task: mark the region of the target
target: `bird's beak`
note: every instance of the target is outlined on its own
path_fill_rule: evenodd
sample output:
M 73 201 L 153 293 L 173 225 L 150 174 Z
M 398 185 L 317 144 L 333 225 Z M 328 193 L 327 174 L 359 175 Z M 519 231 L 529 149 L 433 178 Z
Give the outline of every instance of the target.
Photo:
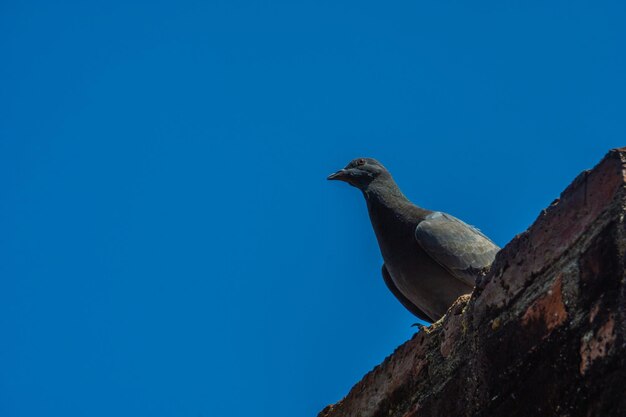
M 348 172 L 346 169 L 342 169 L 332 174 L 327 177 L 327 180 L 346 180 L 348 176 Z

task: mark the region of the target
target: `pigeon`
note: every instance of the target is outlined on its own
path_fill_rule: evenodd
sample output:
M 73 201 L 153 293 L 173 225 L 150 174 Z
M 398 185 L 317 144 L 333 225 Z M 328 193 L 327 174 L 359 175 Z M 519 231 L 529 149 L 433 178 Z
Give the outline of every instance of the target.
M 359 189 L 365 198 L 370 218 L 384 262 L 382 269 L 382 276 L 388 288 L 404 307 L 420 319 L 427 322 L 435 322 L 445 315 L 447 310 L 459 296 L 472 292 L 476 279 L 488 270 L 500 248 L 478 229 L 444 212 L 427 210 L 412 203 L 405 197 L 386 168 L 377 160 L 370 158 L 358 158 L 353 160 L 344 168 L 330 175 L 327 179 L 343 181 Z

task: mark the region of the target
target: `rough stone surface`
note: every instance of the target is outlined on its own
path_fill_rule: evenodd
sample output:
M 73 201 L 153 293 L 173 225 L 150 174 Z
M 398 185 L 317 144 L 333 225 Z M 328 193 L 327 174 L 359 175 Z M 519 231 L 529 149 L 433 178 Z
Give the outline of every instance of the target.
M 471 295 L 459 298 L 443 319 L 416 334 L 355 385 L 345 398 L 321 411 L 319 417 L 534 416 L 586 417 L 593 416 L 626 416 L 626 186 L 626 148 L 613 150 L 592 170 L 583 172 L 537 219 L 529 229 L 517 236 L 499 253 L 489 274 L 480 281 Z

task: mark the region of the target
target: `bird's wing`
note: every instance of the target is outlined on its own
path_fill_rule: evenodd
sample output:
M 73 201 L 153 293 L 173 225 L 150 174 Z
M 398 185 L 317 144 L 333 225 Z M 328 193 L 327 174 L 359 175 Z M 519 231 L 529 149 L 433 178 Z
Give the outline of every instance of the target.
M 422 311 L 400 292 L 391 278 L 387 269 L 383 263 L 382 270 L 382 274 L 385 282 L 387 286 L 394 296 L 400 301 L 403 306 L 420 319 L 430 323 L 435 321 L 432 319 Z
M 491 265 L 500 248 L 475 227 L 471 226 L 452 216 L 441 212 L 435 212 L 430 214 L 416 227 L 415 236 L 418 243 L 431 257 L 445 268 L 454 276 L 469 285 L 474 286 L 477 273 Z

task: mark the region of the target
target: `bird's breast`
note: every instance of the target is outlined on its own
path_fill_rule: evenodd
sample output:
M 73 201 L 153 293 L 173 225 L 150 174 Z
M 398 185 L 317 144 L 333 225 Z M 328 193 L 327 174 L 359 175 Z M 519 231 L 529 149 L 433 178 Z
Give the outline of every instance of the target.
M 375 201 L 368 200 L 368 207 L 371 220 L 387 270 L 398 291 L 416 306 L 431 317 L 440 317 L 444 315 L 450 305 L 461 295 L 471 292 L 471 288 L 456 278 L 426 253 L 415 239 L 415 229 L 420 220 L 423 213 L 410 204 L 402 204 L 397 207 L 381 204 Z
M 411 250 L 399 249 L 383 255 L 386 267 L 392 280 L 400 292 L 413 303 L 431 317 L 440 317 L 446 312 L 448 307 L 461 295 L 471 292 L 471 288 L 456 278 L 427 254 L 414 240 L 405 246 Z

